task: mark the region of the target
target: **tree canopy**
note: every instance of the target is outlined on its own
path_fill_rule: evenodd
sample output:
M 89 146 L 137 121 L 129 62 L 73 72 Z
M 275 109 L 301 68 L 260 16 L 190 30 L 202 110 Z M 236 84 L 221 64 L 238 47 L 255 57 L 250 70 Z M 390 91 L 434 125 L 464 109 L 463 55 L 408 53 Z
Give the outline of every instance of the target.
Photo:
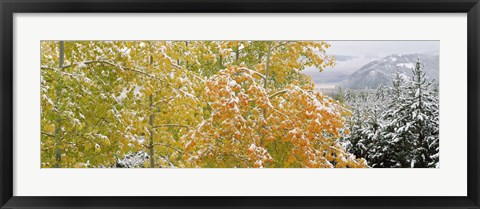
M 438 103 L 435 92 L 430 90 L 419 66 L 415 69 L 415 77 L 407 87 L 399 83 L 397 88 L 401 102 L 392 102 L 395 106 L 388 106 L 390 112 L 381 112 L 383 103 L 362 109 L 360 103 L 351 103 L 353 96 L 346 96 L 347 105 L 315 90 L 313 80 L 301 71 L 313 66 L 320 71 L 335 65 L 335 58 L 327 54 L 329 43 L 321 41 L 41 41 L 41 166 L 45 168 L 56 167 L 63 168 L 136 167 L 157 168 L 161 167 L 210 168 L 355 168 L 373 166 L 396 166 L 403 167 L 407 165 L 434 166 L 438 160 L 438 129 L 432 128 L 431 121 L 438 121 L 438 108 L 431 106 Z M 407 156 L 392 158 L 391 153 L 399 155 L 397 144 L 401 143 L 404 150 L 406 145 L 402 141 L 416 142 L 407 146 L 416 147 Z M 376 161 L 384 161 L 387 155 L 390 164 L 380 164 Z M 358 115 L 369 115 L 360 121 Z M 387 92 L 395 92 L 395 85 Z M 390 121 L 382 126 L 379 121 Z M 386 134 L 385 129 L 396 135 Z M 400 159 L 410 159 L 401 163 Z

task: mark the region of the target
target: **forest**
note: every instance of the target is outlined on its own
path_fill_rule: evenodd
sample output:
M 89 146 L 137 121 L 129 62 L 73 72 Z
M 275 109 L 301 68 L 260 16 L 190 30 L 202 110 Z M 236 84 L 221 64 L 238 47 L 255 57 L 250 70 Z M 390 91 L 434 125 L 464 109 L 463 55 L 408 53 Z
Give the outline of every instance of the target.
M 392 83 L 373 90 L 346 91 L 339 100 L 316 90 L 311 77 L 301 72 L 308 67 L 315 67 L 320 72 L 335 66 L 335 56 L 327 54 L 330 44 L 324 41 L 41 41 L 41 168 L 411 168 L 439 168 L 439 86 L 424 74 L 422 61 L 418 60 L 409 77 L 398 72 Z

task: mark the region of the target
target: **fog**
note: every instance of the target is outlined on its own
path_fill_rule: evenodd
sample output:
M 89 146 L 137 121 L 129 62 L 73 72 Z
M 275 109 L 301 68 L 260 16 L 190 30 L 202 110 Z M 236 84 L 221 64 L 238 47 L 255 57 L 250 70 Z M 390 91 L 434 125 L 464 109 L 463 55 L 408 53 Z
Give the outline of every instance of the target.
M 327 49 L 327 54 L 336 57 L 336 64 L 334 67 L 330 67 L 321 72 L 317 69 L 313 67 L 305 69 L 303 72 L 311 76 L 314 80 L 317 86 L 324 86 L 328 88 L 333 86 L 340 82 L 369 62 L 394 54 L 414 54 L 418 53 L 427 54 L 439 54 L 440 41 L 326 41 L 332 46 Z

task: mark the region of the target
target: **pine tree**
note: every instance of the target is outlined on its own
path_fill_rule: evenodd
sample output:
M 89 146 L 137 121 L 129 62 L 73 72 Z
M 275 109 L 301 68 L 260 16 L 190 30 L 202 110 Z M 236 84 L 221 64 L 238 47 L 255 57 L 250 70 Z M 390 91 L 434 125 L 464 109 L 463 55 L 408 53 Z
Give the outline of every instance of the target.
M 402 108 L 405 98 L 405 80 L 397 69 L 397 71 L 392 82 L 392 86 L 387 89 L 388 100 L 387 105 L 383 114 L 382 117 L 385 122 L 381 135 L 383 136 L 383 140 L 377 145 L 379 148 L 375 156 L 375 167 L 399 167 L 399 165 L 406 164 L 403 160 L 409 158 L 410 148 L 411 150 L 411 144 L 402 137 L 409 132 L 401 132 L 397 127 L 403 125 L 403 121 L 398 120 L 401 112 L 399 112 Z
M 412 119 L 418 139 L 415 144 L 414 157 L 411 167 L 435 167 L 438 163 L 439 128 L 439 106 L 438 93 L 431 89 L 432 82 L 428 82 L 424 72 L 419 61 L 418 61 L 414 70 L 413 71 L 413 80 L 409 90 L 409 100 L 407 100 L 405 106 L 411 108 L 412 112 Z
M 352 115 L 347 120 L 347 125 L 351 132 L 344 138 L 344 141 L 349 141 L 348 150 L 356 156 L 361 157 L 366 159 L 370 166 L 374 166 L 378 164 L 382 161 L 381 155 L 378 155 L 379 149 L 383 149 L 381 145 L 383 139 L 382 135 L 382 114 L 385 108 L 383 88 L 380 88 L 376 91 L 355 93 L 357 94 L 351 96 L 351 93 L 347 96 L 348 104 L 352 109 Z
M 432 85 L 433 81 L 429 82 L 421 65 L 419 60 L 412 72 L 412 76 L 409 81 L 398 70 L 391 85 L 385 88 L 381 87 L 374 93 L 370 92 L 347 93 L 346 97 L 348 106 L 352 109 L 352 115 L 347 118 L 347 127 L 350 131 L 344 138 L 347 149 L 357 157 L 365 158 L 371 167 L 438 167 L 439 135 L 439 113 L 438 86 Z
M 406 86 L 406 92 L 394 98 L 384 116 L 387 124 L 384 130 L 384 136 L 387 137 L 389 154 L 394 153 L 389 162 L 395 163 L 394 167 L 434 167 L 438 166 L 439 127 L 439 105 L 438 94 L 431 86 L 432 82 L 428 82 L 420 62 L 418 60 L 415 67 L 412 71 L 413 75 L 410 82 Z M 394 80 L 394 93 L 397 93 L 401 86 L 395 87 L 396 84 Z

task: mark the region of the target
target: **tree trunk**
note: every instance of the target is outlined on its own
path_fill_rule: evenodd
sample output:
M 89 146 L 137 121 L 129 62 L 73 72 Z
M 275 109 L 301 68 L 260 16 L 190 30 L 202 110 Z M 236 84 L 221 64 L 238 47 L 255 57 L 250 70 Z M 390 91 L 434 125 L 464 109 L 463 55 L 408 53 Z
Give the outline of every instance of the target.
M 270 62 L 270 59 L 272 47 L 272 43 L 271 41 L 268 45 L 267 59 L 266 62 L 266 70 L 264 78 L 264 87 L 265 91 L 267 91 L 268 83 L 268 78 Z M 266 108 L 263 108 L 263 116 L 266 121 L 267 118 L 267 112 Z M 265 136 L 263 136 L 260 144 L 262 147 L 264 146 L 264 142 Z M 265 126 L 264 128 L 266 128 Z
M 150 161 L 150 167 L 153 168 L 155 167 L 154 152 L 153 137 L 154 131 L 153 124 L 154 116 L 153 111 L 150 115 L 149 119 L 150 131 L 149 149 Z M 152 95 L 149 96 L 150 104 L 150 108 L 153 109 L 152 104 L 153 104 L 152 99 L 153 101 Z
M 149 145 L 150 165 L 151 169 L 155 167 L 154 153 L 154 144 L 153 140 L 154 130 L 154 123 L 153 125 L 154 119 L 154 115 L 153 110 L 154 112 L 153 101 L 153 95 L 150 95 L 149 98 L 150 106 L 150 110 L 152 111 L 149 118 L 149 130 L 150 134 Z M 150 67 L 153 68 L 152 66 L 153 64 L 153 58 L 154 57 L 150 56 Z
M 267 88 L 268 79 L 269 69 L 270 62 L 271 50 L 272 48 L 271 43 L 269 43 L 268 48 L 267 57 L 266 66 L 266 70 L 264 82 L 264 87 L 266 91 Z
M 59 146 L 61 139 L 60 133 L 61 127 L 61 115 L 59 107 L 60 107 L 59 103 L 61 102 L 60 95 L 61 95 L 62 85 L 61 71 L 63 70 L 64 60 L 64 42 L 60 40 L 59 45 L 59 55 L 58 70 L 59 68 L 58 77 L 58 84 L 56 87 L 56 102 L 55 104 L 57 108 L 57 113 L 56 120 L 54 137 L 55 143 L 55 163 L 54 167 L 57 168 L 61 167 L 60 162 L 61 164 L 61 151 Z

